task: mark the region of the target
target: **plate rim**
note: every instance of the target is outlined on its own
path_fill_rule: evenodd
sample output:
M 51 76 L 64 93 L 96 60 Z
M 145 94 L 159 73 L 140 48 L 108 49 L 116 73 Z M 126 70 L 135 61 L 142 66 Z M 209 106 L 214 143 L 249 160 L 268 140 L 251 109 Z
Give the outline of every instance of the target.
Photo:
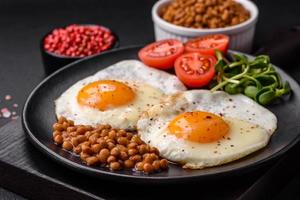
M 300 139 L 300 134 L 292 141 L 289 143 L 282 149 L 268 157 L 265 158 L 241 167 L 229 169 L 229 170 L 218 172 L 213 172 L 205 174 L 197 175 L 171 176 L 160 177 L 150 176 L 143 176 L 124 174 L 117 173 L 110 171 L 105 171 L 100 169 L 95 169 L 91 167 L 79 164 L 68 159 L 60 155 L 53 151 L 41 142 L 34 134 L 29 127 L 27 116 L 28 111 L 28 107 L 32 98 L 39 89 L 41 87 L 50 79 L 65 70 L 72 67 L 77 64 L 93 58 L 100 56 L 104 56 L 107 54 L 112 54 L 115 52 L 138 48 L 142 48 L 142 45 L 131 45 L 123 47 L 114 49 L 103 53 L 99 55 L 95 55 L 84 58 L 71 63 L 59 69 L 45 78 L 39 83 L 35 86 L 28 96 L 24 104 L 22 111 L 22 118 L 21 120 L 23 129 L 26 133 L 27 137 L 32 144 L 43 153 L 50 157 L 53 160 L 69 168 L 69 169 L 73 169 L 83 174 L 93 175 L 97 174 L 96 178 L 97 177 L 109 178 L 113 179 L 132 181 L 132 180 L 145 182 L 152 181 L 168 182 L 168 183 L 180 180 L 181 181 L 189 181 L 198 179 L 205 179 L 211 177 L 217 177 L 222 176 L 249 171 L 254 168 L 268 163 L 281 156 L 296 144 Z M 290 79 L 294 81 L 296 85 L 298 90 L 300 91 L 300 87 L 298 83 L 287 73 L 281 68 L 277 67 L 281 71 L 285 73 Z M 231 50 L 228 52 L 237 52 L 251 57 L 255 57 L 249 54 Z

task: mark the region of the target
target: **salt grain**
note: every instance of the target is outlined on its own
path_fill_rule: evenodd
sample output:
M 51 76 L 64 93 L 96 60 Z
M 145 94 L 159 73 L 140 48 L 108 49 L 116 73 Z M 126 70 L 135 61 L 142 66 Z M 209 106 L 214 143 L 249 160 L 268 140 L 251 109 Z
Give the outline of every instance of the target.
M 8 109 L 4 107 L 4 108 L 1 109 L 2 114 L 3 113 L 8 111 Z
M 6 108 L 2 108 L 1 111 L 3 117 L 5 118 L 9 118 L 11 116 L 11 112 Z
M 5 100 L 11 100 L 12 98 L 12 96 L 10 95 L 6 95 L 5 98 Z
M 11 116 L 11 112 L 8 110 L 9 111 L 2 112 L 3 117 L 5 118 L 9 118 Z
M 11 119 L 14 120 L 18 119 L 18 116 L 12 116 Z

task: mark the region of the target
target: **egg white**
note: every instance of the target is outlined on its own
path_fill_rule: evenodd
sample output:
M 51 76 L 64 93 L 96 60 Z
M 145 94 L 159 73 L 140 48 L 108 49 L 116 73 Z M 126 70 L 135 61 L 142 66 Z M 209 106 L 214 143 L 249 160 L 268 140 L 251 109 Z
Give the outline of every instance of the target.
M 96 74 L 79 81 L 66 90 L 55 102 L 55 110 L 57 117 L 63 116 L 73 121 L 77 124 L 90 125 L 94 126 L 98 124 L 108 124 L 115 128 L 132 130 L 136 129 L 136 123 L 142 112 L 152 106 L 159 103 L 166 94 L 171 94 L 178 91 L 182 91 L 186 89 L 182 84 L 175 76 L 147 67 L 138 61 L 130 60 L 120 62 L 96 73 Z M 134 100 L 128 104 L 103 111 L 97 109 L 82 105 L 77 102 L 77 98 L 78 92 L 86 85 L 97 80 L 116 80 L 122 82 L 130 87 L 134 90 L 135 96 Z
M 130 81 L 136 81 L 141 82 L 147 84 L 152 87 L 160 89 L 163 93 L 168 94 L 173 94 L 179 91 L 184 91 L 187 89 L 180 80 L 175 76 L 161 70 L 149 67 L 145 65 L 141 62 L 137 60 L 125 60 L 117 63 L 100 71 L 94 75 L 96 79 L 101 80 L 105 79 Z
M 204 90 L 193 90 L 174 95 L 168 98 L 162 103 L 151 108 L 144 113 L 137 123 L 138 132 L 142 139 L 149 144 L 157 148 L 162 156 L 168 160 L 182 164 L 184 168 L 199 169 L 206 167 L 216 166 L 236 160 L 266 146 L 272 134 L 276 128 L 276 118 L 274 114 L 254 102 L 250 99 L 242 95 L 232 95 L 222 92 L 212 92 Z M 178 138 L 174 135 L 170 134 L 168 127 L 169 123 L 178 115 L 184 112 L 191 112 L 194 111 L 204 111 L 213 113 L 220 116 L 226 121 L 229 126 L 229 133 L 223 138 L 218 141 L 209 143 L 198 143 Z

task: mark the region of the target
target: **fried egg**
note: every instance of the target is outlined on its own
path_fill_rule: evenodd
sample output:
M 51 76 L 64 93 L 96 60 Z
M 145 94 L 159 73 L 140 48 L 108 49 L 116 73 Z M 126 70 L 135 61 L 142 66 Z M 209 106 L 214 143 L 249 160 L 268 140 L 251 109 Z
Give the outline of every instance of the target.
M 138 132 L 143 140 L 160 151 L 161 156 L 169 160 L 183 165 L 184 168 L 199 169 L 219 165 L 233 161 L 243 157 L 266 146 L 271 136 L 276 129 L 277 125 L 277 119 L 275 115 L 249 98 L 241 94 L 235 95 L 230 95 L 224 92 L 212 92 L 205 90 L 192 90 L 173 95 L 165 99 L 165 101 L 149 109 L 142 115 L 137 124 Z
M 77 82 L 64 92 L 55 102 L 56 115 L 58 117 L 62 116 L 74 121 L 75 124 L 90 125 L 94 126 L 98 124 L 109 124 L 115 128 L 126 129 L 131 130 L 136 129 L 136 124 L 138 119 L 143 111 L 158 103 L 168 94 L 172 94 L 176 92 L 186 90 L 183 84 L 175 76 L 146 66 L 139 61 L 131 60 L 127 60 L 118 63 L 98 72 L 95 74 Z

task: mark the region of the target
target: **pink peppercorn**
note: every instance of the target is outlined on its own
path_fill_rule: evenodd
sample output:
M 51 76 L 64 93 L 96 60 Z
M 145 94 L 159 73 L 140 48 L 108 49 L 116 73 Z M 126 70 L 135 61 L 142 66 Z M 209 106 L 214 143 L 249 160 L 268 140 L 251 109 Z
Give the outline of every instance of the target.
M 116 39 L 109 29 L 101 26 L 91 25 L 70 25 L 66 27 L 54 29 L 44 40 L 44 49 L 50 52 L 60 55 L 72 57 L 83 57 L 88 56 L 102 52 L 107 50 L 112 47 Z

